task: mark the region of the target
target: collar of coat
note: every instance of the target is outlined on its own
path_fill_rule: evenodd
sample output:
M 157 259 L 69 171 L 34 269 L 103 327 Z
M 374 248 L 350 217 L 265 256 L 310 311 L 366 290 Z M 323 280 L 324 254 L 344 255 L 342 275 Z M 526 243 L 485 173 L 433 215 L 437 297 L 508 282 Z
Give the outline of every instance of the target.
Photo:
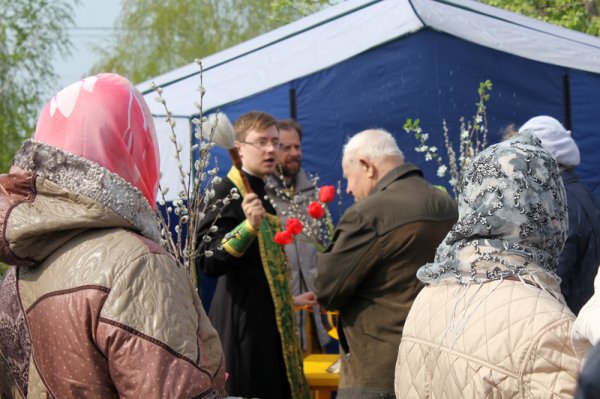
M 36 177 L 41 177 L 55 183 L 69 191 L 84 195 L 105 206 L 126 220 L 138 231 L 144 236 L 158 243 L 160 238 L 160 232 L 154 211 L 142 193 L 138 189 L 121 177 L 96 163 L 76 155 L 47 144 L 30 139 L 25 141 L 13 161 L 14 166 L 34 174 L 34 182 Z
M 380 191 L 384 191 L 390 184 L 409 175 L 417 174 L 422 177 L 423 175 L 421 170 L 414 165 L 410 163 L 405 163 L 388 172 L 387 174 L 380 179 L 372 190 L 370 194 Z
M 309 191 L 315 190 L 315 186 L 313 184 L 308 178 L 303 168 L 300 168 L 299 172 L 293 180 L 294 194 L 297 194 Z M 274 174 L 267 177 L 267 185 L 272 185 L 280 189 L 284 188 L 290 188 L 284 186 L 283 181 L 281 177 Z

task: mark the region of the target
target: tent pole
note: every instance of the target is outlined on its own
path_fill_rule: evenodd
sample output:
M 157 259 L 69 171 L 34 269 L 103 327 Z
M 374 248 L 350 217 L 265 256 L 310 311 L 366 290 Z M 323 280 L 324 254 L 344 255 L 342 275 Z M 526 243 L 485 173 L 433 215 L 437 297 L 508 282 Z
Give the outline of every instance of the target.
M 564 117 L 564 127 L 568 130 L 573 131 L 572 126 L 571 102 L 570 89 L 570 82 L 568 72 L 563 75 L 563 95 Z
M 291 88 L 289 92 L 290 115 L 291 119 L 296 120 L 297 120 L 297 111 L 296 94 L 296 90 L 295 88 Z

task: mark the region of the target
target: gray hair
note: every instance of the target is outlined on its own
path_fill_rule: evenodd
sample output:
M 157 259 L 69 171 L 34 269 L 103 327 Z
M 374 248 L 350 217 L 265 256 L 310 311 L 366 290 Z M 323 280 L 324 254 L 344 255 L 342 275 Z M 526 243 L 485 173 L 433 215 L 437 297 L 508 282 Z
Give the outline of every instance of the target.
M 358 133 L 349 139 L 343 149 L 342 163 L 346 162 L 350 164 L 356 163 L 357 159 L 362 156 L 372 160 L 376 160 L 390 156 L 395 156 L 404 160 L 404 156 L 402 152 L 399 148 L 393 136 L 388 132 L 382 129 L 369 129 Z

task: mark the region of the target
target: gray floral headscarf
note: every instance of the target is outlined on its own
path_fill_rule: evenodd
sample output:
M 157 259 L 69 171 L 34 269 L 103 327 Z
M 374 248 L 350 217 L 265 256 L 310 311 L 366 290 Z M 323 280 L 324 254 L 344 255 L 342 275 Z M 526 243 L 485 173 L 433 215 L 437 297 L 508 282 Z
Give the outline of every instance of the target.
M 566 197 L 556 161 L 541 145 L 540 141 L 528 132 L 524 132 L 510 140 L 491 146 L 474 158 L 462 180 L 462 187 L 459 196 L 459 219 L 437 250 L 435 261 L 420 268 L 416 277 L 428 284 L 453 282 L 464 284 L 479 283 L 506 278 L 531 278 L 538 283 L 542 274 L 556 278 L 555 272 L 559 255 L 566 239 L 567 230 Z

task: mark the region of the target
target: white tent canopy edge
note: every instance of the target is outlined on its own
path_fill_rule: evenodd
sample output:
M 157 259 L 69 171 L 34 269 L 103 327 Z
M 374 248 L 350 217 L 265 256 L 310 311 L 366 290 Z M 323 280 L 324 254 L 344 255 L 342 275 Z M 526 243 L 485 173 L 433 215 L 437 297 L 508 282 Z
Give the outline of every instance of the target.
M 203 80 L 206 93 L 203 103 L 203 110 L 208 111 L 324 69 L 385 43 L 426 28 L 430 28 L 483 46 L 541 62 L 600 74 L 600 39 L 499 9 L 471 0 L 348 0 L 273 31 L 207 57 L 203 59 Z M 189 155 L 190 118 L 198 113 L 194 103 L 199 101 L 198 87 L 200 83 L 198 64 L 192 63 L 139 84 L 137 88 L 143 93 L 155 120 L 161 153 L 162 186 L 170 189 L 165 199 L 174 200 L 181 187 L 179 173 L 174 166 L 174 150 L 169 129 L 164 120 L 165 111 L 162 104 L 154 101 L 156 95 L 151 88 L 152 82 L 161 87 L 169 109 L 177 118 L 176 134 L 181 145 L 183 156 Z
M 533 60 L 600 74 L 600 39 L 495 8 L 470 0 L 349 0 L 243 43 L 203 59 L 205 95 L 203 106 L 206 111 L 266 90 L 281 84 L 326 68 L 384 43 L 427 27 L 485 46 Z M 172 114 L 180 116 L 190 116 L 198 113 L 193 103 L 198 97 L 198 65 L 192 63 L 142 83 L 137 86 L 145 95 L 153 115 L 164 115 L 162 105 L 152 101 L 154 94 L 150 88 L 152 81 L 162 87 Z

